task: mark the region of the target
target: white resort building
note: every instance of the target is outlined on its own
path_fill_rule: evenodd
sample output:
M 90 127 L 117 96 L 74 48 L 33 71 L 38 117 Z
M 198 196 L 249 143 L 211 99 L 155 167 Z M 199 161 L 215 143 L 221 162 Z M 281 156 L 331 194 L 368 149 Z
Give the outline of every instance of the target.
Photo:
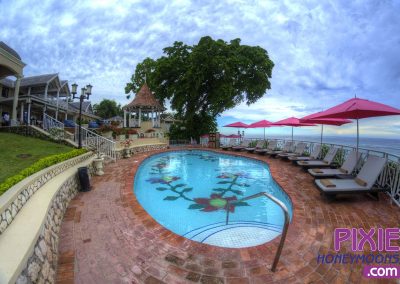
M 10 125 L 18 125 L 22 124 L 35 125 L 41 125 L 45 114 L 46 114 L 61 122 L 67 119 L 75 121 L 78 117 L 79 111 L 79 102 L 72 102 L 69 85 L 67 80 L 62 80 L 57 73 L 26 77 L 23 76 L 23 69 L 26 65 L 16 51 L 11 48 L 3 42 L 0 42 L 0 103 L 1 125 L 5 124 L 4 118 L 7 114 L 10 118 Z M 93 110 L 90 102 L 83 102 L 82 109 L 82 117 L 86 120 L 95 120 L 100 118 L 93 114 Z

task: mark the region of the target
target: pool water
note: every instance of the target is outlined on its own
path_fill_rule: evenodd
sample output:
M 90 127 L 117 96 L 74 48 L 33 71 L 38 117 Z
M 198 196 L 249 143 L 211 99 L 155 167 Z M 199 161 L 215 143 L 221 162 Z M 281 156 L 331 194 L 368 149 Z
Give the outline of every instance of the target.
M 252 159 L 217 153 L 209 151 L 189 150 L 162 153 L 150 157 L 141 164 L 136 174 L 134 184 L 134 192 L 140 204 L 158 223 L 175 233 L 195 241 L 217 246 L 235 248 L 255 246 L 269 241 L 280 235 L 284 224 L 284 215 L 282 209 L 272 201 L 263 197 L 253 199 L 243 202 L 241 198 L 263 191 L 271 194 L 284 203 L 292 217 L 292 205 L 290 199 L 272 178 L 267 164 Z M 229 223 L 225 222 L 229 212 Z

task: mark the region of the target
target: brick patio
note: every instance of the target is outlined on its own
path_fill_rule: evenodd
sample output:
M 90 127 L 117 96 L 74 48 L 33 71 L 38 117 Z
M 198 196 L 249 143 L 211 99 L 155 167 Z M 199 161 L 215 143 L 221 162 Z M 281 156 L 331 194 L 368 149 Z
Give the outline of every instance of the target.
M 140 206 L 133 193 L 133 177 L 140 162 L 152 153 L 145 153 L 107 165 L 105 169 L 106 175 L 92 178 L 93 190 L 87 193 L 80 193 L 70 204 L 63 221 L 60 235 L 59 252 L 58 283 L 192 283 L 368 283 L 372 282 L 362 277 L 362 266 L 337 264 L 329 265 L 316 263 L 318 253 L 333 253 L 333 230 L 337 227 L 362 227 L 368 230 L 372 227 L 399 227 L 399 208 L 391 204 L 385 195 L 380 194 L 380 201 L 376 201 L 366 196 L 354 196 L 332 202 L 326 201 L 314 186 L 312 177 L 300 168 L 282 160 L 244 153 L 238 155 L 254 157 L 267 162 L 274 178 L 292 199 L 294 208 L 293 218 L 277 271 L 273 274 L 270 269 L 279 240 L 278 238 L 266 244 L 251 248 L 237 249 L 220 248 L 191 241 L 175 234 L 159 225 Z M 350 252 L 350 247 L 341 252 Z M 386 279 L 380 283 L 389 283 Z

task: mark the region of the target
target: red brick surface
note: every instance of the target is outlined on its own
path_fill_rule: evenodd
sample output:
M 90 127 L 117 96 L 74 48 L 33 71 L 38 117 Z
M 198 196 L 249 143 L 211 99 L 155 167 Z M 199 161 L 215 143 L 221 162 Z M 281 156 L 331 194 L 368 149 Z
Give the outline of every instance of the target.
M 57 274 L 57 283 L 253 283 L 372 283 L 362 277 L 362 266 L 337 264 L 327 265 L 318 264 L 316 258 L 318 253 L 334 253 L 332 234 L 335 227 L 362 227 L 366 229 L 373 227 L 397 227 L 399 223 L 399 209 L 390 203 L 387 197 L 382 194 L 379 202 L 365 196 L 354 196 L 332 202 L 325 200 L 314 186 L 312 177 L 300 168 L 282 160 L 244 153 L 238 155 L 253 157 L 267 162 L 274 178 L 292 199 L 294 208 L 293 219 L 290 225 L 284 249 L 276 272 L 272 273 L 270 269 L 279 239 L 256 247 L 240 249 L 220 248 L 191 241 L 175 234 L 164 228 L 153 220 L 142 208 L 133 194 L 133 178 L 139 164 L 143 159 L 156 152 L 140 154 L 106 165 L 104 176 L 92 178 L 93 190 L 86 193 L 81 193 L 71 202 L 64 218 L 60 234 L 59 263 Z M 348 246 L 341 253 L 352 252 Z

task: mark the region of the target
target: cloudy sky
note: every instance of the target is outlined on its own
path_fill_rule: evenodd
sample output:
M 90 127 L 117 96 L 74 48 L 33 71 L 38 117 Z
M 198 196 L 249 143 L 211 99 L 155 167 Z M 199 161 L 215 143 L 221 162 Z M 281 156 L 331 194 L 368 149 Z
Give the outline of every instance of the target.
M 260 46 L 267 50 L 275 65 L 273 72 L 272 87 L 258 102 L 251 106 L 241 105 L 223 114 L 218 120 L 220 125 L 240 120 L 248 123 L 263 119 L 274 121 L 291 116 L 299 117 L 328 108 L 355 96 L 373 100 L 400 108 L 400 1 L 369 0 L 351 1 L 250 1 L 187 1 L 183 0 L 159 1 L 124 1 L 100 0 L 94 1 L 0 0 L 0 39 L 16 50 L 27 65 L 24 71 L 26 76 L 58 72 L 62 78 L 82 85 L 93 84 L 93 102 L 99 101 L 104 98 L 114 99 L 123 104 L 127 103 L 124 93 L 124 88 L 137 64 L 147 57 L 157 58 L 162 55 L 162 48 L 169 46 L 175 41 L 182 41 L 190 45 L 197 43 L 202 36 L 208 35 L 216 39 L 229 40 L 240 37 L 243 44 Z M 400 117 L 391 117 L 361 120 L 361 133 L 370 136 L 387 136 L 400 138 Z M 339 128 L 327 127 L 328 134 L 353 135 L 355 128 L 353 124 Z M 319 128 L 296 129 L 297 134 L 318 134 Z M 268 129 L 271 134 L 285 134 L 291 131 L 287 128 Z M 220 128 L 226 133 L 234 131 Z

